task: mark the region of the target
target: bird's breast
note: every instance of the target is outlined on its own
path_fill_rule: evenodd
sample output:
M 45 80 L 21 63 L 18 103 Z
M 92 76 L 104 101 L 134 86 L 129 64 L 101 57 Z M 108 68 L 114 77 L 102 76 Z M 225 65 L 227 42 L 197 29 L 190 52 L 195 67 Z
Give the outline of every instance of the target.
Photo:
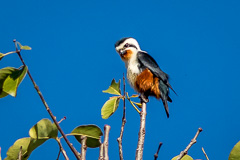
M 140 65 L 136 62 L 132 62 L 128 64 L 127 69 L 127 78 L 130 84 L 133 88 L 135 88 L 135 84 L 137 76 L 141 73 L 140 72 L 138 65 Z

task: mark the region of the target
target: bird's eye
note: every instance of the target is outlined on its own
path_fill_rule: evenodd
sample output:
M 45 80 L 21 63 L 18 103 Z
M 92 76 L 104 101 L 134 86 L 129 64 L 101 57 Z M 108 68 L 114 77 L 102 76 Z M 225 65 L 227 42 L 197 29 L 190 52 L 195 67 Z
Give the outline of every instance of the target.
M 124 46 L 126 48 L 130 46 L 127 42 Z

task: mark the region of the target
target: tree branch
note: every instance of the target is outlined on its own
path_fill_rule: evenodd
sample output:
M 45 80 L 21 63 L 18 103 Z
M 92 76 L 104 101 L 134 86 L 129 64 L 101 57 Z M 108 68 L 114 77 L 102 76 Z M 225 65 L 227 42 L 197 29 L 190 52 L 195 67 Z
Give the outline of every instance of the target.
M 86 144 L 87 138 L 86 136 L 81 136 L 81 160 L 86 160 L 86 156 L 87 146 Z
M 59 152 L 57 160 L 58 159 L 59 159 L 60 153 L 61 151 L 63 155 L 65 159 L 65 160 L 69 160 L 68 156 L 67 155 L 65 150 L 64 150 L 60 141 L 61 140 L 57 138 L 56 140 L 59 146 L 60 151 Z
M 207 160 L 209 160 L 209 159 L 203 147 L 202 146 L 202 150 Z
M 119 154 L 120 160 L 123 160 L 123 156 L 122 141 L 123 135 L 125 123 L 126 123 L 126 107 L 125 102 L 126 98 L 125 85 L 125 78 L 123 73 L 123 90 L 124 94 L 123 105 L 123 111 L 122 124 L 119 138 L 117 139 L 119 147 Z
M 66 120 L 66 116 L 65 116 L 57 123 L 59 124 L 64 120 Z
M 140 128 L 138 136 L 138 143 L 136 151 L 136 155 L 135 159 L 138 160 L 142 160 L 143 158 L 143 151 L 145 136 L 145 132 L 146 116 L 146 104 L 143 100 L 142 102 L 142 108 L 140 116 Z
M 156 153 L 154 155 L 154 160 L 157 160 L 159 151 L 163 143 L 161 142 L 160 142 Z
M 179 156 L 178 156 L 177 160 L 179 160 L 185 156 L 190 148 L 191 148 L 191 146 L 197 142 L 196 140 L 200 132 L 202 132 L 202 128 L 198 128 L 198 130 L 196 134 L 192 140 L 191 140 L 189 144 L 185 149 L 183 152 L 182 150 Z
M 108 151 L 109 140 L 109 136 L 110 126 L 109 125 L 105 125 L 104 128 L 104 139 L 103 146 L 104 160 L 109 160 Z
M 69 141 L 61 128 L 57 121 L 55 116 L 53 116 L 52 112 L 49 107 L 42 94 L 39 89 L 39 88 L 31 75 L 29 70 L 28 68 L 27 73 L 33 84 L 35 89 L 37 92 L 40 98 L 46 109 L 56 126 L 66 142 L 69 147 L 74 154 L 77 159 L 80 160 L 78 156 L 78 152 L 76 150 Z M 13 40 L 14 44 L 15 42 L 16 51 L 23 65 L 26 66 L 26 65 L 20 53 L 20 49 L 19 51 L 17 45 L 16 40 Z
M 103 160 L 104 159 L 103 152 L 104 148 L 103 150 L 103 143 L 102 143 L 99 148 L 100 149 L 99 152 L 99 156 L 98 160 Z

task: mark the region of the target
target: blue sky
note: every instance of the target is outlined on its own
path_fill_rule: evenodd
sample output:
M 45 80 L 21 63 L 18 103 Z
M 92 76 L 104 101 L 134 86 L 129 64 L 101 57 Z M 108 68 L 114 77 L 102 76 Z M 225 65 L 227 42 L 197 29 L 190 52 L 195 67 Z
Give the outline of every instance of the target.
M 171 118 L 167 119 L 161 102 L 151 98 L 147 106 L 146 138 L 144 148 L 144 159 L 152 159 L 159 142 L 164 142 L 159 154 L 159 159 L 170 159 L 180 153 L 187 145 L 193 137 L 199 127 L 204 128 L 196 144 L 190 149 L 189 154 L 195 159 L 205 159 L 201 150 L 203 146 L 210 159 L 227 159 L 232 148 L 240 139 L 239 119 L 240 107 L 239 97 L 240 65 L 240 29 L 240 2 L 235 0 L 225 1 L 203 0 L 193 1 L 189 0 L 135 1 L 62 1 L 30 0 L 20 1 L 14 0 L 1 2 L 0 9 L 0 52 L 4 53 L 14 50 L 13 39 L 32 47 L 32 51 L 23 51 L 22 55 L 41 91 L 58 120 L 65 116 L 68 118 L 61 125 L 65 133 L 70 133 L 76 126 L 84 124 L 95 124 L 102 128 L 106 124 L 111 125 L 110 138 L 110 159 L 118 159 L 118 145 L 116 140 L 120 131 L 122 112 L 122 103 L 115 114 L 107 120 L 101 119 L 101 107 L 110 95 L 102 93 L 110 84 L 112 79 L 121 79 L 126 70 L 124 65 L 114 48 L 114 43 L 121 38 L 130 36 L 137 39 L 143 51 L 144 49 L 155 58 L 162 70 L 170 75 L 170 82 L 179 96 L 169 93 L 174 102 L 169 105 Z M 49 117 L 31 83 L 27 76 L 19 87 L 17 97 L 13 98 L 9 96 L 0 100 L 1 109 L 0 116 L 0 146 L 2 150 L 2 157 L 5 157 L 8 149 L 17 139 L 28 136 L 29 129 L 41 119 Z M 125 159 L 134 159 L 139 127 L 139 115 L 127 102 L 127 121 L 124 134 L 123 145 L 123 151 Z M 56 159 L 59 147 L 55 141 L 50 140 L 31 154 L 30 159 Z M 0 61 L 0 68 L 8 66 L 18 67 L 22 64 L 16 55 L 11 55 Z M 87 149 L 87 159 L 98 159 L 98 149 Z M 80 146 L 73 137 L 68 137 L 79 151 Z M 70 158 L 75 158 L 63 141 L 62 142 Z M 127 84 L 127 91 L 131 94 L 135 93 Z

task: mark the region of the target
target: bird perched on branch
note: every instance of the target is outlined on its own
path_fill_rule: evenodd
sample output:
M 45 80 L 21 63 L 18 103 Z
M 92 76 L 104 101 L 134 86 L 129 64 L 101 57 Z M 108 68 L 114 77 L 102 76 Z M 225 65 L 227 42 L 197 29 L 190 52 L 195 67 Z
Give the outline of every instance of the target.
M 127 78 L 131 86 L 139 93 L 141 98 L 144 102 L 148 102 L 148 98 L 149 96 L 153 96 L 157 98 L 162 100 L 167 116 L 168 118 L 169 116 L 168 102 L 166 101 L 172 102 L 172 100 L 169 96 L 169 88 L 172 89 L 175 94 L 177 93 L 173 90 L 173 89 L 169 83 L 168 79 L 168 75 L 161 70 L 158 65 L 156 61 L 146 52 L 141 50 L 139 45 L 137 41 L 133 38 L 129 37 L 125 38 L 123 38 L 116 42 L 115 44 L 115 48 L 124 62 L 127 69 Z

